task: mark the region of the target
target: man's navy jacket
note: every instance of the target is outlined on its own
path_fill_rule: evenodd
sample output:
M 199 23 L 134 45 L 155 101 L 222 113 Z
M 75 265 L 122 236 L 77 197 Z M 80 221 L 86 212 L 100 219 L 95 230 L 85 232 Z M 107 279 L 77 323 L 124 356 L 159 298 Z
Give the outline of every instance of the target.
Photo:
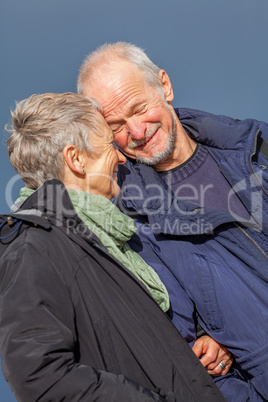
M 176 198 L 163 180 L 152 167 L 130 161 L 119 168 L 119 183 L 122 188 L 121 195 L 117 202 L 120 208 L 135 219 L 138 230 L 129 245 L 138 252 L 148 264 L 154 267 L 169 291 L 172 308 L 172 320 L 186 340 L 191 344 L 196 337 L 195 320 L 199 322 L 206 332 L 229 349 L 235 357 L 237 370 L 241 372 L 248 383 L 247 388 L 252 401 L 258 400 L 257 391 L 268 400 L 268 261 L 267 257 L 268 245 L 267 237 L 268 225 L 267 213 L 268 209 L 268 166 L 267 162 L 268 146 L 268 124 L 250 119 L 240 121 L 224 116 L 216 116 L 195 110 L 176 109 L 178 116 L 185 130 L 192 139 L 203 144 L 217 163 L 220 170 L 251 215 L 251 219 L 247 221 L 231 213 L 210 208 L 203 208 L 192 201 Z M 236 396 L 235 401 L 245 401 L 242 394 Z

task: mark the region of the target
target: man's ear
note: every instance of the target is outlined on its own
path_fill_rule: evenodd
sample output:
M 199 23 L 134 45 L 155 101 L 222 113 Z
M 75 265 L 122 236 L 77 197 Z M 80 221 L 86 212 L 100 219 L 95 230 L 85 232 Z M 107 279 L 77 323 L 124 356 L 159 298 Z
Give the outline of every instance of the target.
M 69 144 L 64 147 L 63 152 L 63 156 L 65 161 L 69 168 L 73 173 L 77 173 L 81 175 L 85 174 L 84 167 L 84 160 L 81 150 L 80 152 L 76 146 L 72 144 Z
M 165 96 L 166 101 L 168 102 L 172 102 L 174 98 L 173 90 L 171 82 L 168 75 L 164 70 L 160 70 L 159 73 L 159 77 L 162 84 Z

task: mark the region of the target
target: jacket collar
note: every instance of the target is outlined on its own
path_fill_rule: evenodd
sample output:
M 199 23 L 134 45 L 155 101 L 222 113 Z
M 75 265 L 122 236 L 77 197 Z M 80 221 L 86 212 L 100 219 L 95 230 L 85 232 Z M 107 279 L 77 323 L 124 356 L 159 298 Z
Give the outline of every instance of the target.
M 17 211 L 8 215 L 12 218 L 16 219 L 25 223 L 33 224 L 35 226 L 39 226 L 45 229 L 50 229 L 52 225 L 55 226 L 82 247 L 86 249 L 86 243 L 97 245 L 99 248 L 104 249 L 104 248 L 100 241 L 80 219 L 77 215 L 69 197 L 68 192 L 63 183 L 55 178 L 47 181 L 25 200 Z
M 175 111 L 181 123 L 188 135 L 196 141 L 215 149 L 216 150 L 234 150 L 246 152 L 246 157 L 250 157 L 253 150 L 255 135 L 258 131 L 260 124 L 257 120 L 249 119 L 243 120 L 241 121 L 227 116 L 215 115 L 205 112 L 193 109 L 181 108 L 176 108 Z
M 67 190 L 62 182 L 56 179 L 52 179 L 47 181 L 30 196 L 25 200 L 16 213 L 0 216 L 0 224 L 7 220 L 9 216 L 17 220 L 10 226 L 6 223 L 3 234 L 8 236 L 8 240 L 3 242 L 3 245 L 7 245 L 14 240 L 19 233 L 30 225 L 39 226 L 48 230 L 53 226 L 62 232 L 89 254 L 92 254 L 92 246 L 101 253 L 106 255 L 109 260 L 113 260 L 117 267 L 123 270 L 129 276 L 149 295 L 149 290 L 139 281 L 135 275 L 124 267 L 116 258 L 111 255 L 98 238 L 83 222 L 77 215 L 71 201 Z M 18 223 L 23 223 L 22 230 Z M 14 232 L 14 225 L 19 227 Z

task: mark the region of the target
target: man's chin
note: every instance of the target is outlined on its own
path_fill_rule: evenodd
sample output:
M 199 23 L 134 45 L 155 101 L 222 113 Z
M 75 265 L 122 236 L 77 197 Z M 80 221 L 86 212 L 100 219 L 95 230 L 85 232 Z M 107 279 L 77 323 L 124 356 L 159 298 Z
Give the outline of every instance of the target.
M 137 162 L 145 164 L 150 166 L 154 166 L 165 161 L 172 153 L 174 149 L 177 135 L 176 132 L 176 128 L 174 124 L 174 129 L 172 135 L 170 134 L 167 139 L 166 143 L 163 146 L 162 150 L 158 150 L 153 153 L 153 149 L 156 148 L 157 150 L 158 146 L 153 148 L 150 152 L 150 153 L 142 155 L 137 154 L 135 158 Z
M 159 162 L 155 161 L 155 158 L 153 157 L 147 157 L 139 156 L 135 158 L 138 163 L 146 164 L 147 165 L 152 166 L 156 164 L 157 163 Z
M 153 166 L 157 164 L 165 161 L 170 154 L 171 153 L 170 150 L 163 150 L 165 151 L 158 152 L 151 156 L 147 155 L 136 155 L 136 157 L 135 158 L 138 163 L 147 164 L 145 165 Z

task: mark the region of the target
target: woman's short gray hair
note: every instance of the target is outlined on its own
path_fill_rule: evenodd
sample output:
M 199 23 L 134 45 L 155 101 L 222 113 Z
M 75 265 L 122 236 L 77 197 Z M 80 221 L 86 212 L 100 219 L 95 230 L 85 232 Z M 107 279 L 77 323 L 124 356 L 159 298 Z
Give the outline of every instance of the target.
M 32 189 L 36 189 L 46 181 L 51 178 L 56 178 L 63 181 L 64 173 L 64 160 L 62 152 L 66 145 L 71 144 L 88 153 L 94 152 L 90 145 L 90 132 L 98 133 L 100 124 L 97 111 L 102 111 L 101 105 L 97 101 L 79 94 L 71 93 L 56 94 L 52 93 L 46 93 L 39 95 L 33 95 L 17 104 L 15 110 L 11 112 L 12 118 L 12 123 L 11 127 L 6 127 L 7 131 L 11 132 L 10 138 L 6 141 L 10 160 L 14 168 L 19 174 L 27 187 Z
M 85 82 L 89 83 L 96 68 L 97 68 L 104 63 L 108 64 L 109 62 L 117 59 L 121 59 L 129 62 L 136 66 L 142 72 L 146 82 L 157 90 L 162 92 L 162 86 L 159 77 L 160 68 L 153 63 L 142 49 L 132 44 L 125 42 L 115 42 L 117 43 L 105 44 L 98 48 L 87 56 L 81 66 L 77 82 L 77 91 L 82 94 Z

